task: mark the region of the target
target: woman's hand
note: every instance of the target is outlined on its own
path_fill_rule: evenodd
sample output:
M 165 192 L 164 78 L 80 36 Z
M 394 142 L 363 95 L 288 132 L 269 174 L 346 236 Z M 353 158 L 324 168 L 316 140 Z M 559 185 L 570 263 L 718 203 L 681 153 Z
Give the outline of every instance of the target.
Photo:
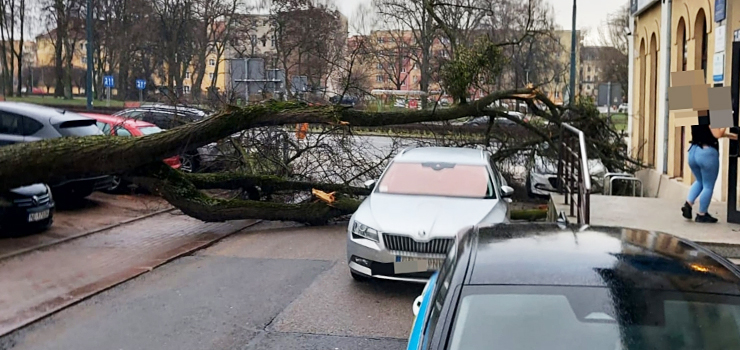
M 730 139 L 734 140 L 738 140 L 738 135 L 733 133 L 726 133 L 725 136 Z

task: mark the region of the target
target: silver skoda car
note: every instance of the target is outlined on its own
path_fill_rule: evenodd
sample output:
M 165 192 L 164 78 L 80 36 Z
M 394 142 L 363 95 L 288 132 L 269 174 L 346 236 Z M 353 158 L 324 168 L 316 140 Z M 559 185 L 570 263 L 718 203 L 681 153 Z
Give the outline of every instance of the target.
M 462 229 L 471 225 L 509 222 L 509 203 L 513 192 L 490 159 L 490 153 L 484 150 L 467 148 L 423 147 L 407 149 L 399 153 L 390 163 L 377 182 L 372 180 L 365 185 L 374 189 L 349 220 L 347 244 L 347 258 L 352 277 L 359 281 L 375 278 L 425 283 L 434 271 L 438 269 L 455 241 L 456 234 Z

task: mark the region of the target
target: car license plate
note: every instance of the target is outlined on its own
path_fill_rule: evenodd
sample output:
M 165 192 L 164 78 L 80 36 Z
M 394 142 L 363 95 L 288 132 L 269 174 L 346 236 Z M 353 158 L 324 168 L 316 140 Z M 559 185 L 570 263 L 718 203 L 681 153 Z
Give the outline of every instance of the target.
M 407 257 L 401 256 L 397 256 L 394 265 L 394 270 L 395 274 L 404 273 L 421 272 L 437 270 L 439 269 L 444 261 L 444 259 L 430 259 Z
M 50 213 L 48 209 L 43 211 L 32 213 L 30 213 L 28 217 L 28 222 L 34 222 L 43 220 L 48 218 Z

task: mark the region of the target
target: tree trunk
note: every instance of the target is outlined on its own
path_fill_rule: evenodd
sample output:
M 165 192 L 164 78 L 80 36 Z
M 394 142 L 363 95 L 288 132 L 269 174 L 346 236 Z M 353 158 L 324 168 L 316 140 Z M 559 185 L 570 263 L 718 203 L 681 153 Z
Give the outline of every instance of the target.
M 40 182 L 51 183 L 84 177 L 125 173 L 132 170 L 205 145 L 227 137 L 242 130 L 258 127 L 303 123 L 326 124 L 347 123 L 352 126 L 377 126 L 451 120 L 463 117 L 485 115 L 484 107 L 502 98 L 510 98 L 514 94 L 529 94 L 531 90 L 526 89 L 519 91 L 503 91 L 489 95 L 465 106 L 433 111 L 408 111 L 375 113 L 334 106 L 307 107 L 304 103 L 272 101 L 262 104 L 255 104 L 241 108 L 233 106 L 211 117 L 155 134 L 134 138 L 99 136 L 60 138 L 0 147 L 0 192 L 21 186 Z
M 57 20 L 55 32 L 56 36 L 55 51 L 55 66 L 56 80 L 54 96 L 57 97 L 61 97 L 65 96 L 65 73 L 63 65 L 63 47 L 67 31 L 66 25 L 64 0 L 55 0 L 54 5 L 54 11 L 56 12 Z

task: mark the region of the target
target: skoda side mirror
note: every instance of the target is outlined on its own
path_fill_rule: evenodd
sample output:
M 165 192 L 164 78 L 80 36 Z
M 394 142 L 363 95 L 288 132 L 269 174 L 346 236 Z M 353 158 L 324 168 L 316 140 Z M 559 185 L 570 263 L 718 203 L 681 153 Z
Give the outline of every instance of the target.
M 376 180 L 369 180 L 364 182 L 364 186 L 368 189 L 370 189 L 374 188 L 375 184 L 376 184 Z
M 418 316 L 419 311 L 422 303 L 423 298 L 420 294 L 414 301 L 413 306 L 413 310 L 414 316 Z
M 508 186 L 503 186 L 501 187 L 502 193 L 502 197 L 505 198 L 510 198 L 512 197 L 514 193 L 514 189 L 512 187 Z

